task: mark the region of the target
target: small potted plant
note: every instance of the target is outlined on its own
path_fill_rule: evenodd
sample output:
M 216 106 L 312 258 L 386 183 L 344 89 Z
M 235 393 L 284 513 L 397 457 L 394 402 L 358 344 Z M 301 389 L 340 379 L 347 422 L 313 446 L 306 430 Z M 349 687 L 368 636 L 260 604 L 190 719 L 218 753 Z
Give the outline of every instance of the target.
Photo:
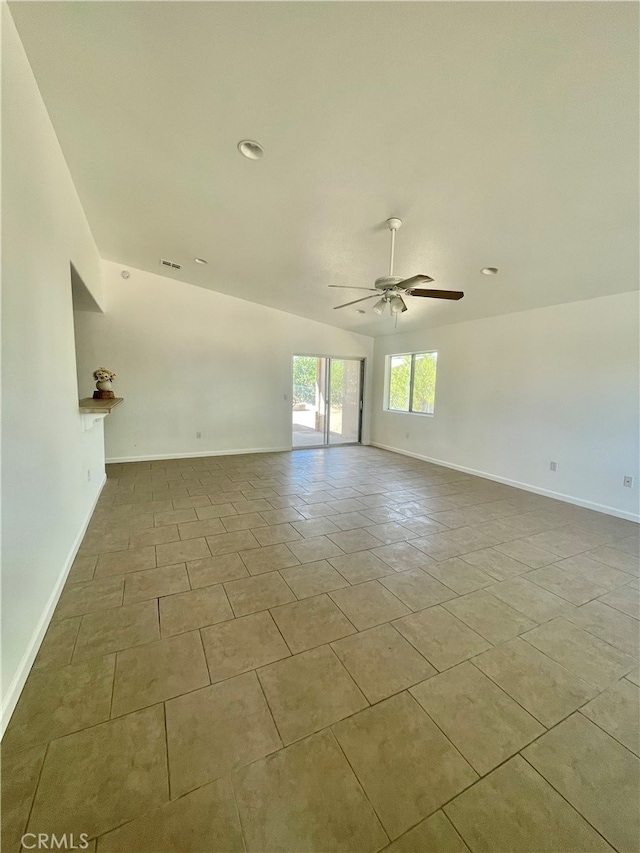
M 112 389 L 112 381 L 117 376 L 114 372 L 104 367 L 100 367 L 93 372 L 93 376 L 96 381 L 96 390 L 93 394 L 93 399 L 113 399 L 115 395 Z

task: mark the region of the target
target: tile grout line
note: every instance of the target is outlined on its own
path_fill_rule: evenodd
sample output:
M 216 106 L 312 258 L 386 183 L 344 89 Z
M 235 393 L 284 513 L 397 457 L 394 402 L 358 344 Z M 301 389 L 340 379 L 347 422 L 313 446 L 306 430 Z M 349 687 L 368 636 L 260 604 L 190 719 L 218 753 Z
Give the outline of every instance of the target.
M 467 786 L 448 800 L 438 808 L 444 811 L 445 807 L 451 803 L 460 796 L 466 791 L 478 784 L 479 784 L 490 775 L 504 765 L 513 759 L 518 756 L 527 762 L 542 779 L 553 788 L 550 782 L 534 767 L 527 761 L 526 757 L 522 754 L 524 750 L 528 748 L 544 737 L 550 732 L 568 719 L 574 714 L 579 712 L 583 705 L 578 708 L 572 711 L 552 726 L 548 728 L 542 723 L 538 720 L 545 730 L 515 752 L 500 762 L 485 773 L 483 774 L 478 774 L 479 778 L 477 779 L 471 784 Z M 580 815 L 588 823 L 589 823 L 581 812 L 579 812 L 577 808 L 570 803 L 563 797 L 562 797 L 576 813 Z M 455 827 L 457 832 L 463 837 L 460 829 L 456 826 L 454 821 L 452 817 L 447 814 L 447 817 Z M 513 697 L 509 697 L 524 710 L 532 716 L 531 712 L 521 706 Z M 499 685 L 495 685 L 501 689 Z M 510 694 L 505 694 L 508 696 Z M 421 823 L 422 821 L 417 822 Z M 413 825 L 417 826 L 418 824 Z M 595 829 L 595 827 L 591 827 Z M 601 835 L 600 833 L 597 834 Z
M 111 681 L 111 686 L 109 707 L 107 721 L 112 719 L 113 709 L 113 703 L 115 691 L 116 672 L 117 668 L 118 658 L 118 652 L 114 653 L 113 669 L 113 673 Z
M 295 655 L 300 653 L 294 652 L 284 636 L 278 624 L 271 611 L 274 608 L 268 608 L 263 611 L 257 611 L 258 613 L 263 612 L 268 613 L 277 631 L 290 653 L 289 657 L 295 657 Z M 289 602 L 288 604 L 297 603 L 297 599 L 293 602 Z M 285 605 L 275 605 L 278 606 L 287 606 Z M 283 660 L 287 658 L 282 658 L 279 660 Z M 271 663 L 275 663 L 278 661 L 274 661 Z M 256 670 L 260 667 L 256 667 Z
M 238 798 L 235 785 L 234 784 L 234 776 L 237 771 L 233 770 L 228 773 L 228 778 L 233 800 L 237 819 L 243 846 L 243 850 L 247 853 L 247 843 L 245 830 L 238 802 Z
M 261 680 L 259 670 L 265 667 L 259 667 L 251 671 L 255 674 L 261 693 L 264 700 L 275 729 L 282 746 L 272 753 L 268 753 L 267 755 L 271 755 L 280 752 L 280 750 L 286 748 L 287 745 L 278 726 L 273 710 L 270 704 L 265 690 Z M 248 766 L 254 762 L 250 762 L 242 766 Z M 255 760 L 262 760 L 268 756 L 262 756 L 262 758 Z
M 24 833 L 28 829 L 30 821 L 32 817 L 38 791 L 41 782 L 45 764 L 49 751 L 50 743 L 47 743 L 45 747 L 44 753 L 33 795 L 28 812 L 26 820 L 23 827 Z M 21 851 L 23 849 L 21 844 L 20 849 Z
M 76 634 L 70 659 L 69 664 L 70 665 L 74 662 L 79 638 L 82 627 L 84 620 L 85 616 L 84 614 L 80 616 L 80 620 Z
M 172 797 L 171 772 L 171 766 L 169 758 L 168 732 L 167 715 L 167 700 L 162 701 L 163 713 L 164 735 L 164 745 L 165 747 L 164 754 L 167 772 L 167 790 L 168 802 L 170 803 L 174 801 Z
M 497 687 L 517 704 L 527 713 L 531 716 L 545 728 L 546 732 L 550 731 L 562 722 L 569 718 L 573 714 L 579 711 L 588 704 L 593 701 L 604 693 L 611 689 L 612 685 L 616 684 L 624 678 L 624 676 L 612 682 L 607 687 L 600 689 L 600 687 L 582 679 L 570 670 L 550 658 L 542 652 L 540 652 L 545 657 L 553 663 L 563 668 L 580 680 L 589 687 L 593 688 L 597 691 L 595 695 L 587 699 L 579 704 L 559 720 L 552 725 L 548 726 L 518 700 L 509 693 L 488 674 L 478 667 L 474 662 L 475 658 L 480 657 L 484 652 L 468 660 L 479 672 L 487 677 Z
M 605 843 L 610 844 L 608 840 L 588 819 L 585 815 L 575 807 L 541 772 L 521 753 L 519 753 L 520 756 L 535 773 L 549 785 L 574 812 L 578 814 L 593 831 L 605 841 Z M 612 850 L 617 850 L 611 843 Z
M 207 670 L 207 674 L 209 679 L 209 686 L 213 685 L 214 682 L 212 681 L 210 668 L 209 665 L 209 661 L 204 644 L 204 641 L 202 635 L 202 627 L 197 630 L 199 638 L 205 664 Z M 165 725 L 166 723 L 166 709 L 165 711 Z M 202 626 L 205 627 L 211 627 L 209 626 Z M 230 621 L 235 621 L 233 620 L 227 620 Z M 185 695 L 183 694 L 177 694 L 180 695 Z
M 537 628 L 528 630 L 517 636 L 526 641 L 526 634 L 545 626 L 560 619 L 566 623 L 588 634 L 594 639 L 607 646 L 614 651 L 627 657 L 635 659 L 634 665 L 629 668 L 628 672 L 632 672 L 640 661 L 637 654 L 631 653 L 603 639 L 597 635 L 593 634 L 586 628 L 573 622 L 564 616 L 561 615 L 553 617 L 545 622 L 538 624 Z M 569 670 L 569 667 L 557 661 L 545 652 L 539 649 L 527 640 L 529 645 L 535 648 L 551 660 Z M 588 680 L 574 673 L 574 675 L 587 683 L 592 684 Z M 640 622 L 638 627 L 640 632 Z M 625 673 L 621 678 L 629 673 Z
M 592 719 L 585 714 L 584 715 L 583 709 L 589 704 L 603 694 L 600 694 L 581 706 L 573 713 L 580 713 L 582 717 L 600 729 L 603 733 L 611 738 L 615 741 L 622 747 L 634 758 L 640 760 L 640 756 L 625 744 L 615 735 L 603 728 L 603 726 L 597 721 Z M 621 681 L 625 679 L 620 679 Z
M 382 831 L 391 844 L 393 840 L 385 828 L 381 818 L 372 802 L 367 794 L 365 789 L 358 775 L 352 765 L 338 738 L 333 730 L 333 726 L 337 723 L 334 723 L 319 731 L 328 731 L 330 735 L 351 771 L 362 794 L 366 801 L 369 805 L 379 824 Z

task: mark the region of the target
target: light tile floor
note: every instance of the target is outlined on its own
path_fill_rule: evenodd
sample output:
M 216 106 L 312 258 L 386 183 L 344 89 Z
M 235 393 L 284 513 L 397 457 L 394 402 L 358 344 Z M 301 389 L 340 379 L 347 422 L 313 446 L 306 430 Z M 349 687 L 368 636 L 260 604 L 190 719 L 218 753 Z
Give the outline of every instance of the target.
M 22 833 L 87 834 L 94 853 L 227 853 L 231 851 L 447 853 L 467 850 L 524 853 L 640 849 L 639 811 L 640 793 L 638 524 L 369 447 L 109 465 L 108 480 L 2 745 L 2 851 L 19 851 Z

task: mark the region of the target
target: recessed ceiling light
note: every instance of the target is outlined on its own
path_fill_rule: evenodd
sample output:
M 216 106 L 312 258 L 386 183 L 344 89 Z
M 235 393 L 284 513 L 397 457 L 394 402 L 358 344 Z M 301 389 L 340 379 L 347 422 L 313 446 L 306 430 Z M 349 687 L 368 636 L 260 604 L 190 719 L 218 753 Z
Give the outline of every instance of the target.
M 243 140 L 239 142 L 237 147 L 242 155 L 249 159 L 256 160 L 261 159 L 264 154 L 264 150 L 260 144 L 253 140 Z
M 196 258 L 194 259 L 197 264 L 205 265 L 209 262 L 208 261 L 202 258 Z
M 365 314 L 366 313 L 364 309 L 355 309 L 355 313 L 361 314 Z
M 486 267 L 481 269 L 481 273 L 485 275 L 494 275 L 498 273 L 498 268 L 494 267 Z

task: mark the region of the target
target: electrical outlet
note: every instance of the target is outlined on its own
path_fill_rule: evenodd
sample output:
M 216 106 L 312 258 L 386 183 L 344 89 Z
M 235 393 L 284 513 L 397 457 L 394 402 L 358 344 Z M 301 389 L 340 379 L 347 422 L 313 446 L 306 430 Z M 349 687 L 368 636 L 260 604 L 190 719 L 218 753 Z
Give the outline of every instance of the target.
M 197 439 L 201 439 L 202 436 L 200 431 L 199 431 L 197 432 L 196 433 L 196 437 Z
M 628 475 L 623 477 L 623 486 L 625 487 L 629 487 L 629 488 L 633 487 L 634 477 Z
M 550 470 L 553 472 L 557 472 L 559 467 L 557 461 L 551 461 L 550 464 Z

